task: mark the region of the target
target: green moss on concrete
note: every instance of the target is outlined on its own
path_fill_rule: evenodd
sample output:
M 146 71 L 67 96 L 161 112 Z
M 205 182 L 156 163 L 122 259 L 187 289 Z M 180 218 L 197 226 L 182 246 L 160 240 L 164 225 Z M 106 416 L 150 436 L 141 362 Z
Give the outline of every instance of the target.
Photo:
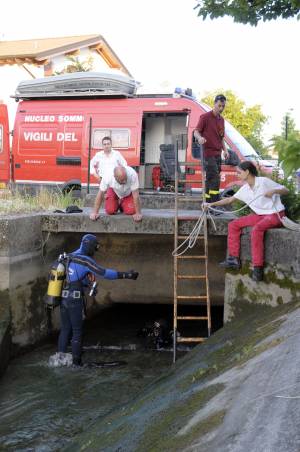
M 265 323 L 266 318 L 272 318 L 272 309 L 268 306 L 260 306 L 253 309 L 253 305 L 245 302 L 239 302 L 239 311 L 244 312 L 244 316 L 242 315 L 237 316 L 235 321 L 231 322 L 223 328 L 229 331 L 231 338 L 221 344 L 219 348 L 207 355 L 205 361 L 200 364 L 196 371 L 188 374 L 177 384 L 179 390 L 184 391 L 193 385 L 199 384 L 199 382 L 215 377 L 225 371 L 237 365 L 241 365 L 250 359 L 260 354 L 266 350 L 279 344 L 281 339 L 273 342 L 260 345 L 260 342 L 265 338 L 275 333 L 279 328 L 284 320 L 284 317 Z M 251 319 L 249 325 L 245 325 L 245 320 L 247 317 Z M 288 312 L 288 309 L 282 309 L 283 313 Z M 250 327 L 252 334 L 248 335 Z M 220 331 L 215 337 L 223 332 Z M 274 316 L 278 315 L 278 310 Z
M 212 432 L 224 421 L 225 411 L 213 412 L 213 398 L 223 390 L 223 385 L 209 384 L 213 379 L 224 372 L 244 365 L 254 357 L 280 344 L 286 338 L 277 334 L 286 314 L 300 307 L 300 302 L 281 305 L 274 308 L 266 305 L 253 305 L 242 300 L 236 300 L 233 304 L 233 309 L 238 309 L 240 314 L 235 320 L 227 324 L 203 344 L 196 347 L 167 372 L 139 395 L 135 400 L 98 421 L 82 435 L 77 438 L 76 442 L 70 445 L 67 450 L 74 452 L 83 450 L 96 451 L 103 450 L 107 452 L 124 451 L 149 452 L 180 451 L 196 443 L 207 433 Z M 200 421 L 183 436 L 178 433 L 200 411 L 209 404 L 212 409 L 207 411 L 214 414 Z
M 224 385 L 212 385 L 205 389 L 194 393 L 184 400 L 174 404 L 168 409 L 159 413 L 156 413 L 155 417 L 147 426 L 142 438 L 136 449 L 140 452 L 171 451 L 179 451 L 188 446 L 196 438 L 203 435 L 214 428 L 223 420 L 224 413 L 215 415 L 205 420 L 205 422 L 201 422 L 186 434 L 182 435 L 177 434 L 197 412 L 204 407 L 209 400 L 223 390 Z

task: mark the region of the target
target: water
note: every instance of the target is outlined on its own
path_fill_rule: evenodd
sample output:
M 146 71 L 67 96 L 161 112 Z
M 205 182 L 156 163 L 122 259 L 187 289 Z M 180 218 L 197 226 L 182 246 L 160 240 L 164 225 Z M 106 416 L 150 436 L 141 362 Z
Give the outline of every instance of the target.
M 92 368 L 76 369 L 64 367 L 52 368 L 48 366 L 49 357 L 56 352 L 56 339 L 11 361 L 6 373 L 0 382 L 0 451 L 19 451 L 51 452 L 60 450 L 77 434 L 86 430 L 88 425 L 118 406 L 123 405 L 135 396 L 156 377 L 160 377 L 172 364 L 172 353 L 145 349 L 143 339 L 137 337 L 137 331 L 147 323 L 162 318 L 172 322 L 172 306 L 160 305 L 114 305 L 114 307 L 107 309 L 97 318 L 86 322 L 84 332 L 84 344 L 87 348 L 83 356 L 83 362 L 108 361 L 126 361 L 127 365 L 110 368 Z M 213 325 L 215 330 L 220 326 L 221 312 L 216 316 L 213 311 Z M 111 347 L 110 349 L 92 349 L 96 344 Z M 125 350 L 114 350 L 114 348 L 125 348 Z
M 56 352 L 56 343 L 49 343 L 11 361 L 7 371 L 0 383 L 0 451 L 35 451 L 44 452 L 60 450 L 64 446 L 77 434 L 85 430 L 89 424 L 119 405 L 123 405 L 156 377 L 162 375 L 164 371 L 170 367 L 172 362 L 172 354 L 167 352 L 158 352 L 154 350 L 145 350 L 141 341 L 135 336 L 142 323 L 157 315 L 149 307 L 123 306 L 111 309 L 86 325 L 84 343 L 88 346 L 96 344 L 126 346 L 135 343 L 137 349 L 133 351 L 127 350 L 86 350 L 83 357 L 84 362 L 99 361 L 126 361 L 127 365 L 111 368 L 72 369 L 64 367 L 51 369 L 48 365 L 49 356 Z

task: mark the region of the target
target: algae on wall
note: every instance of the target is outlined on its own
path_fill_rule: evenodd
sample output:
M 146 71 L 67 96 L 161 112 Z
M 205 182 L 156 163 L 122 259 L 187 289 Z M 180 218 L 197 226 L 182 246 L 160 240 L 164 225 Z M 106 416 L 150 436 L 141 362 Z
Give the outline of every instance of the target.
M 95 451 L 104 450 L 108 452 L 119 450 L 157 452 L 164 451 L 203 450 L 210 452 L 221 449 L 223 440 L 229 443 L 238 435 L 243 435 L 244 429 L 237 430 L 238 423 L 247 422 L 247 410 L 251 405 L 254 392 L 275 380 L 268 377 L 268 364 L 279 368 L 282 376 L 286 379 L 286 372 L 291 371 L 290 381 L 295 380 L 296 361 L 288 361 L 286 350 L 294 343 L 294 348 L 298 353 L 300 303 L 293 303 L 272 308 L 266 305 L 254 306 L 244 301 L 242 305 L 244 315 L 228 324 L 170 368 L 169 372 L 156 381 L 133 401 L 101 419 L 91 426 L 85 433 L 78 436 L 65 450 L 70 451 Z M 241 398 L 245 401 L 249 397 L 247 408 L 243 408 L 241 403 L 236 403 L 236 398 Z M 246 413 L 235 413 L 236 405 Z M 237 422 L 227 422 L 233 416 L 237 416 Z M 268 428 L 267 418 L 259 421 Z M 287 361 L 291 368 L 281 368 L 281 364 L 286 366 Z M 278 360 L 286 360 L 279 364 Z
M 246 301 L 254 305 L 262 304 L 274 307 L 282 304 L 295 302 L 300 299 L 300 279 L 290 271 L 285 270 L 275 265 L 267 265 L 264 270 L 264 280 L 258 283 L 251 279 L 251 272 L 249 263 L 245 263 L 240 271 L 230 271 L 226 272 L 225 281 L 224 308 L 224 322 L 227 322 L 242 312 L 238 307 L 239 301 Z

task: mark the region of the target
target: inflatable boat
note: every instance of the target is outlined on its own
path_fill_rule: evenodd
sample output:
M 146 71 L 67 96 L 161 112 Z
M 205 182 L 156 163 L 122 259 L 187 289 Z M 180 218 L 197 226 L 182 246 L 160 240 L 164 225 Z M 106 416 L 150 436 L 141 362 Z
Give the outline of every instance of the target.
M 53 76 L 37 79 L 24 81 L 20 82 L 13 97 L 18 98 L 52 97 L 73 96 L 79 95 L 83 96 L 87 95 L 106 94 L 113 94 L 113 93 L 131 96 L 135 94 L 139 83 L 133 79 L 125 75 L 117 74 L 93 72 L 75 72 L 75 73 Z

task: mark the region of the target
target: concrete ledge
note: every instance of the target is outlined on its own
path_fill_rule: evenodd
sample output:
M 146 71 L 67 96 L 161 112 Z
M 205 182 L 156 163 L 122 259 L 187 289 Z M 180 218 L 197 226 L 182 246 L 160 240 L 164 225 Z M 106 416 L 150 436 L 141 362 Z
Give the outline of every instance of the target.
M 265 235 L 265 262 L 269 265 L 275 265 L 285 271 L 289 272 L 297 278 L 300 278 L 300 233 L 286 229 L 285 227 L 269 230 Z M 241 245 L 241 256 L 242 262 L 247 262 L 251 261 L 251 245 L 250 228 L 247 228 L 245 232 L 242 236 Z
M 101 217 L 98 221 L 93 221 L 89 219 L 90 208 L 83 208 L 84 212 L 79 214 L 60 214 L 48 213 L 42 215 L 42 230 L 45 232 L 55 232 L 108 233 L 131 234 L 174 234 L 174 209 L 143 209 L 143 220 L 139 223 L 135 223 L 131 216 L 120 214 L 111 216 L 107 215 L 101 210 Z M 180 210 L 179 214 L 182 219 L 180 233 L 185 234 L 191 231 L 201 212 L 198 210 Z M 226 236 L 228 222 L 234 217 L 230 214 L 215 218 L 216 231 L 209 221 L 209 234 L 214 235 Z
M 144 209 L 175 209 L 175 193 L 159 192 L 153 191 L 148 193 L 140 193 L 141 204 Z M 190 210 L 197 210 L 202 202 L 201 192 L 197 194 L 191 194 L 189 195 L 179 194 L 179 199 L 184 199 L 184 201 L 178 201 L 181 203 L 181 207 Z M 96 196 L 96 191 L 95 193 L 87 194 L 84 199 L 84 205 L 87 207 L 93 207 Z

